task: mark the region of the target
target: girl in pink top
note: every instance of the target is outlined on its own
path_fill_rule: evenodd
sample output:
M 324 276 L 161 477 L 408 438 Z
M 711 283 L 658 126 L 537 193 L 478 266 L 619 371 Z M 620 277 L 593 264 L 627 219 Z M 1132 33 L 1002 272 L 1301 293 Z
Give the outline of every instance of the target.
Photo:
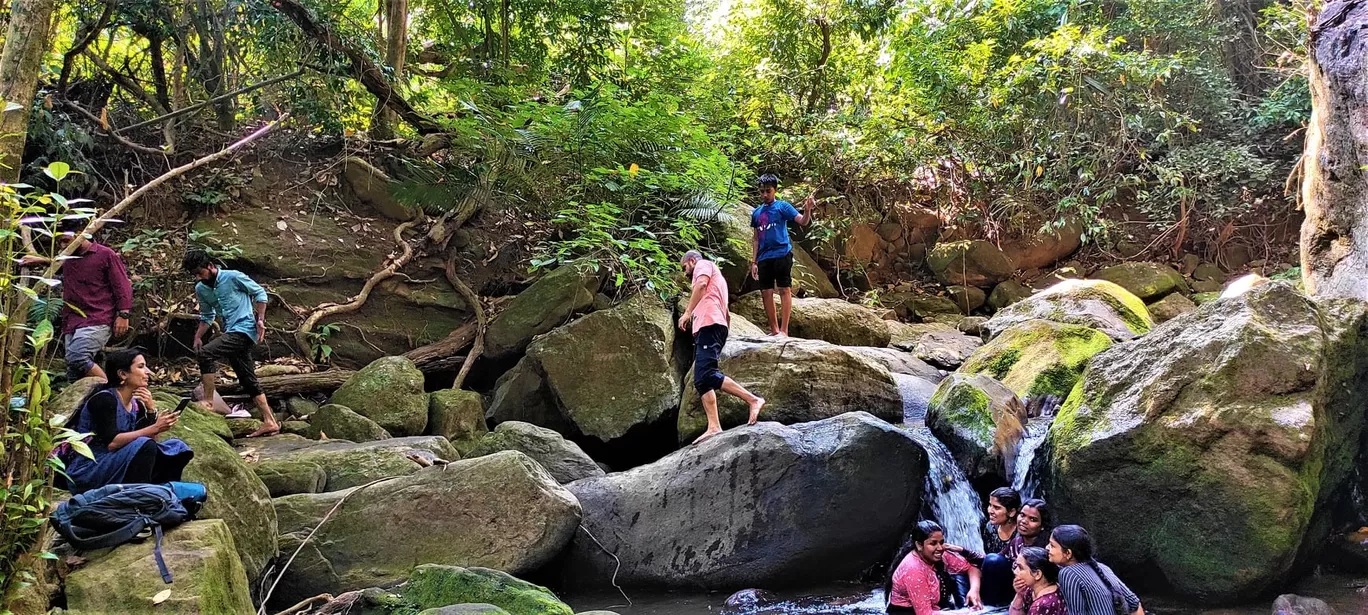
M 962 606 L 977 608 L 983 606 L 980 597 L 980 571 L 959 555 L 945 550 L 944 530 L 934 521 L 921 521 L 913 529 L 911 538 L 894 560 L 895 569 L 884 588 L 889 600 L 886 613 L 914 613 L 918 615 L 929 615 L 943 609 L 953 609 Z M 957 587 L 952 575 L 967 573 L 971 585 L 961 601 L 957 593 Z

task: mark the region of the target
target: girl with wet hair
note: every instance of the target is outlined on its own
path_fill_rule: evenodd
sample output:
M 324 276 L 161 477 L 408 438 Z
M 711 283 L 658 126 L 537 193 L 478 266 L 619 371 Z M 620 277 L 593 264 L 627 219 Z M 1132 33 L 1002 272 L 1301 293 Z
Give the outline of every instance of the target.
M 958 554 L 946 550 L 943 529 L 935 522 L 927 520 L 918 523 L 890 566 L 890 572 L 884 588 L 889 601 L 885 612 L 930 615 L 940 610 L 983 606 L 979 596 L 980 571 Z M 969 588 L 965 596 L 958 595 L 958 587 L 951 575 L 968 574 Z
M 1031 546 L 1047 549 L 1052 525 L 1050 509 L 1047 503 L 1041 499 L 1031 498 L 1023 502 L 1017 518 L 1017 534 L 1007 543 L 1001 554 L 1010 561 L 1014 561 L 1017 555 L 1025 548 Z
M 1063 525 L 1052 530 L 1048 548 L 1049 560 L 1060 567 L 1059 580 L 1059 591 L 1070 615 L 1116 615 L 1123 613 L 1134 615 L 1144 615 L 1144 610 L 1139 599 L 1114 573 L 1110 568 L 1094 559 L 1094 547 L 1091 537 L 1085 529 L 1076 525 Z
M 1026 547 L 1015 557 L 1013 565 L 1014 583 L 1024 589 L 1018 593 L 1011 606 L 1010 615 L 1068 615 L 1066 607 L 1058 591 L 1058 580 L 1059 568 L 1049 560 L 1049 555 L 1046 549 L 1038 547 Z

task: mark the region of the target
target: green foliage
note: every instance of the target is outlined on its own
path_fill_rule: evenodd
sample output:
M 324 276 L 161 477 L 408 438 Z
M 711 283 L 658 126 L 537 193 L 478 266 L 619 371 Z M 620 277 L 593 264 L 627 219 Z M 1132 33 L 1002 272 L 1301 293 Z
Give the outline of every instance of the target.
M 328 323 L 308 332 L 307 335 L 310 343 L 310 347 L 315 350 L 315 355 L 312 360 L 316 362 L 330 363 L 331 358 L 333 354 L 333 348 L 325 342 L 340 330 L 340 326 L 335 323 Z
M 56 349 L 54 325 L 49 318 L 38 319 L 31 327 L 23 320 L 9 318 L 4 315 L 34 315 L 34 308 L 58 283 L 42 275 L 21 275 L 8 269 L 0 274 L 0 345 L 17 355 L 17 361 L 4 366 L 0 376 L 0 399 L 6 403 L 0 418 L 0 537 L 0 609 L 12 599 L 15 593 L 36 581 L 39 561 L 56 557 L 40 550 L 47 530 L 47 514 L 54 501 L 51 485 L 52 474 L 65 470 L 60 459 L 48 457 L 52 450 L 62 443 L 69 443 L 84 456 L 92 454 L 81 440 L 84 436 L 62 426 L 63 417 L 54 417 L 47 404 L 51 396 L 51 374 L 46 370 Z M 11 263 L 22 250 L 20 223 L 38 222 L 31 227 L 41 235 L 52 236 L 49 229 L 58 218 L 68 215 L 91 216 L 94 211 L 73 206 L 80 201 L 41 191 L 20 193 L 31 186 L 13 184 L 0 186 L 0 218 L 7 221 L 0 229 L 0 258 Z M 68 165 L 50 163 L 41 172 L 59 186 L 63 179 L 77 177 Z M 53 259 L 62 242 L 51 242 Z M 46 317 L 50 308 L 37 308 Z

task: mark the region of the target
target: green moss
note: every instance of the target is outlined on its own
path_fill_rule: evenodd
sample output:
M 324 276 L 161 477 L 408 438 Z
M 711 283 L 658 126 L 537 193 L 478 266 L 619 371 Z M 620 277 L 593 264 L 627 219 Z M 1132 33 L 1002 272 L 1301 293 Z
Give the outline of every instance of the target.
M 972 374 L 986 373 L 1001 381 L 1021 397 L 1046 394 L 1066 397 L 1093 355 L 1111 346 L 1111 338 L 1100 331 L 1085 326 L 1065 324 L 1044 320 L 1030 320 L 1007 328 L 991 342 L 974 353 L 961 368 L 960 372 Z
M 928 405 L 936 410 L 937 415 L 943 417 L 954 426 L 967 430 L 981 442 L 991 442 L 995 428 L 992 418 L 990 406 L 991 401 L 986 394 L 968 383 L 959 383 L 938 389 Z
M 1115 311 L 1130 330 L 1137 335 L 1142 335 L 1149 332 L 1154 325 L 1144 302 L 1128 291 L 1113 283 L 1104 281 L 1092 281 L 1096 286 L 1081 288 L 1079 294 L 1080 298 L 1099 300 L 1107 304 Z
M 573 611 L 546 588 L 524 581 L 500 571 L 477 567 L 467 568 L 437 565 L 423 565 L 416 568 L 400 592 L 406 600 L 422 608 L 434 608 L 455 604 L 480 603 L 492 604 L 513 613 L 534 613 L 548 615 L 573 615 Z

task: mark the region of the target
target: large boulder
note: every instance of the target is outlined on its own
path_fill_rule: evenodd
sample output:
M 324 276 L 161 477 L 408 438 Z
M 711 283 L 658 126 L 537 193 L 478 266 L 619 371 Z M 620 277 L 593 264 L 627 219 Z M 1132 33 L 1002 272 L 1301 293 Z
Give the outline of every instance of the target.
M 106 379 L 93 376 L 89 376 L 78 380 L 70 384 L 56 395 L 46 402 L 46 409 L 55 417 L 60 416 L 69 419 L 74 416 L 75 412 L 80 409 L 81 402 L 91 393 L 106 383 Z
M 1112 339 L 1101 331 L 1080 325 L 1072 325 L 1043 320 L 1030 320 L 1007 328 L 991 341 L 980 348 L 960 367 L 959 372 L 965 374 L 986 374 L 1001 382 L 1023 399 L 1043 395 L 1054 395 L 1062 400 L 1071 392 L 1091 357 L 1112 345 Z
M 412 474 L 437 459 L 452 461 L 460 458 L 458 453 L 445 438 L 438 436 L 417 436 L 358 443 L 342 440 L 315 441 L 295 436 L 282 435 L 249 441 L 245 444 L 243 453 L 252 460 L 251 467 L 263 480 L 273 496 L 343 490 L 383 478 Z
M 1151 262 L 1127 262 L 1105 268 L 1092 274 L 1091 278 L 1108 281 L 1118 285 L 1145 301 L 1153 301 L 1173 292 L 1187 290 L 1187 286 L 1182 274 L 1167 265 Z
M 644 292 L 618 307 L 593 313 L 540 337 L 528 347 L 527 358 L 536 362 L 561 413 L 572 429 L 571 433 L 609 442 L 623 438 L 634 428 L 658 423 L 677 405 L 680 393 L 679 369 L 674 360 L 674 344 L 677 328 L 670 310 Z
M 889 421 L 900 422 L 903 415 L 903 403 L 891 372 L 885 364 L 859 351 L 816 340 L 771 339 L 732 339 L 724 346 L 720 361 L 722 372 L 753 393 L 768 400 L 760 419 L 787 424 L 815 421 L 849 412 L 864 411 Z M 706 430 L 706 419 L 699 395 L 692 385 L 692 370 L 686 378 L 685 393 L 678 412 L 677 431 L 681 443 L 690 441 Z M 731 395 L 718 394 L 719 418 L 724 428 L 746 423 L 749 413 L 746 404 Z
M 1183 596 L 1210 602 L 1234 601 L 1265 591 L 1287 579 L 1295 563 L 1309 557 L 1326 542 L 1330 508 L 1353 468 L 1368 395 L 1368 306 L 1357 300 L 1331 300 L 1317 304 L 1283 283 L 1269 283 L 1240 296 L 1213 302 L 1161 326 L 1152 334 L 1098 353 L 1058 414 L 1049 437 L 1052 474 L 1046 493 L 1060 515 L 1091 529 L 1110 564 L 1119 569 L 1150 570 Z
M 414 568 L 408 581 L 399 590 L 402 597 L 419 608 L 432 608 L 460 604 L 491 604 L 510 613 L 522 613 L 544 615 L 573 615 L 572 609 L 561 601 L 547 588 L 524 581 L 502 571 L 479 567 L 466 568 L 458 566 L 427 564 Z
M 370 419 L 355 412 L 344 406 L 334 403 L 324 405 L 310 417 L 307 436 L 313 439 L 328 438 L 362 442 L 389 439 L 390 435 L 386 430 Z
M 905 432 L 865 413 L 855 412 L 820 421 L 789 426 L 767 422 L 726 432 L 697 446 L 688 447 L 651 464 L 597 478 L 584 479 L 568 485 L 583 507 L 585 532 L 576 533 L 562 570 L 574 585 L 606 586 L 615 577 L 618 584 L 714 589 L 760 586 L 787 586 L 850 579 L 887 558 L 918 513 L 927 466 L 926 452 Z
M 486 411 L 486 418 L 495 425 L 507 421 L 518 421 L 527 422 L 565 434 L 573 433 L 570 423 L 562 416 L 539 363 L 535 358 L 525 357 L 497 380 L 489 406 Z
M 464 455 L 464 448 L 489 432 L 486 422 L 482 395 L 473 391 L 453 389 L 443 389 L 430 394 L 428 429 L 429 433 L 447 438 Z
M 350 497 L 313 536 L 299 560 L 284 573 L 277 592 L 285 605 L 321 593 L 333 593 L 404 581 L 416 564 L 437 564 L 487 567 L 522 575 L 546 564 L 565 547 L 580 523 L 580 503 L 533 460 L 516 451 L 506 451 L 431 468 L 355 491 L 291 495 L 274 500 L 281 520 L 282 548 L 293 549 L 343 497 Z M 376 531 L 381 528 L 400 528 L 404 531 Z
M 995 286 L 987 300 L 988 304 L 994 311 L 999 310 L 1030 297 L 1033 293 L 1032 289 L 1015 280 L 1009 279 Z
M 1010 482 L 1016 465 L 1016 457 L 1027 419 L 1025 406 L 1011 389 L 987 375 L 954 373 L 942 381 L 929 403 L 925 423 L 949 451 L 957 463 L 971 480 L 993 475 Z
M 588 310 L 592 305 L 601 280 L 598 273 L 576 264 L 569 264 L 549 272 L 511 300 L 505 309 L 490 322 L 484 338 L 485 343 L 484 354 L 490 358 L 504 358 L 520 354 L 536 336 L 547 332 L 565 323 L 575 314 Z
M 1137 297 L 1116 284 L 1101 280 L 1066 280 L 1043 290 L 996 313 L 985 325 L 990 338 L 1011 327 L 1029 320 L 1040 319 L 1089 327 L 1102 331 L 1117 341 L 1126 341 L 1149 332 L 1153 323 L 1143 302 Z
M 195 615 L 246 615 L 254 612 L 249 582 L 235 548 L 233 536 L 223 520 L 207 519 L 188 522 L 166 532 L 162 544 L 162 555 L 173 578 L 173 585 L 167 585 L 161 577 L 153 550 L 154 540 L 125 544 L 112 549 L 93 552 L 84 566 L 69 573 L 65 579 L 66 612 L 75 615 L 94 615 L 110 613 L 157 613 Z M 158 604 L 152 599 L 164 590 L 170 590 L 170 596 Z
M 789 333 L 793 337 L 826 341 L 837 345 L 856 346 L 887 346 L 890 339 L 888 329 L 878 312 L 865 307 L 839 299 L 806 299 L 794 298 L 792 304 Z M 752 322 L 767 322 L 763 299 L 759 291 L 745 295 L 732 304 L 732 309 Z M 777 310 L 780 301 L 777 294 L 774 298 Z
M 189 444 L 195 455 L 182 473 L 182 480 L 205 483 L 208 496 L 207 502 L 197 516 L 202 519 L 222 519 L 233 536 L 237 554 L 248 579 L 255 581 L 277 552 L 276 518 L 267 487 L 229 443 L 227 422 L 220 416 L 191 406 L 185 410 L 176 426 L 168 433 L 168 437 L 178 438 Z M 155 395 L 159 407 L 175 408 L 176 398 L 160 392 Z
M 331 397 L 331 403 L 343 406 L 373 421 L 393 436 L 415 436 L 423 434 L 428 421 L 428 398 L 424 388 L 424 377 L 411 360 L 401 356 L 390 356 L 373 362 L 350 377 Z
M 927 264 L 939 280 L 945 284 L 971 286 L 982 288 L 988 288 L 1011 277 L 1017 268 L 1003 251 L 991 242 L 979 240 L 940 242 L 927 254 Z
M 508 421 L 500 424 L 496 429 L 471 443 L 466 449 L 465 458 L 473 458 L 505 450 L 514 450 L 524 453 L 542 466 L 559 482 L 563 484 L 584 478 L 604 475 L 604 471 L 576 444 L 565 439 L 555 431 L 519 421 Z
M 1192 300 L 1179 293 L 1172 293 L 1146 307 L 1156 324 L 1160 324 L 1186 313 L 1195 311 L 1196 305 Z
M 1075 252 L 1081 245 L 1083 226 L 1076 218 L 1069 218 L 1057 227 L 1051 228 L 1037 232 L 1028 232 L 1007 241 L 1003 247 L 1004 254 L 1020 269 L 1042 269 L 1049 266 Z
M 411 220 L 419 213 L 416 209 L 395 198 L 390 192 L 390 180 L 387 175 L 359 158 L 349 157 L 343 161 L 342 170 L 343 179 L 356 195 L 360 201 L 368 205 L 378 213 L 384 216 L 400 222 Z

